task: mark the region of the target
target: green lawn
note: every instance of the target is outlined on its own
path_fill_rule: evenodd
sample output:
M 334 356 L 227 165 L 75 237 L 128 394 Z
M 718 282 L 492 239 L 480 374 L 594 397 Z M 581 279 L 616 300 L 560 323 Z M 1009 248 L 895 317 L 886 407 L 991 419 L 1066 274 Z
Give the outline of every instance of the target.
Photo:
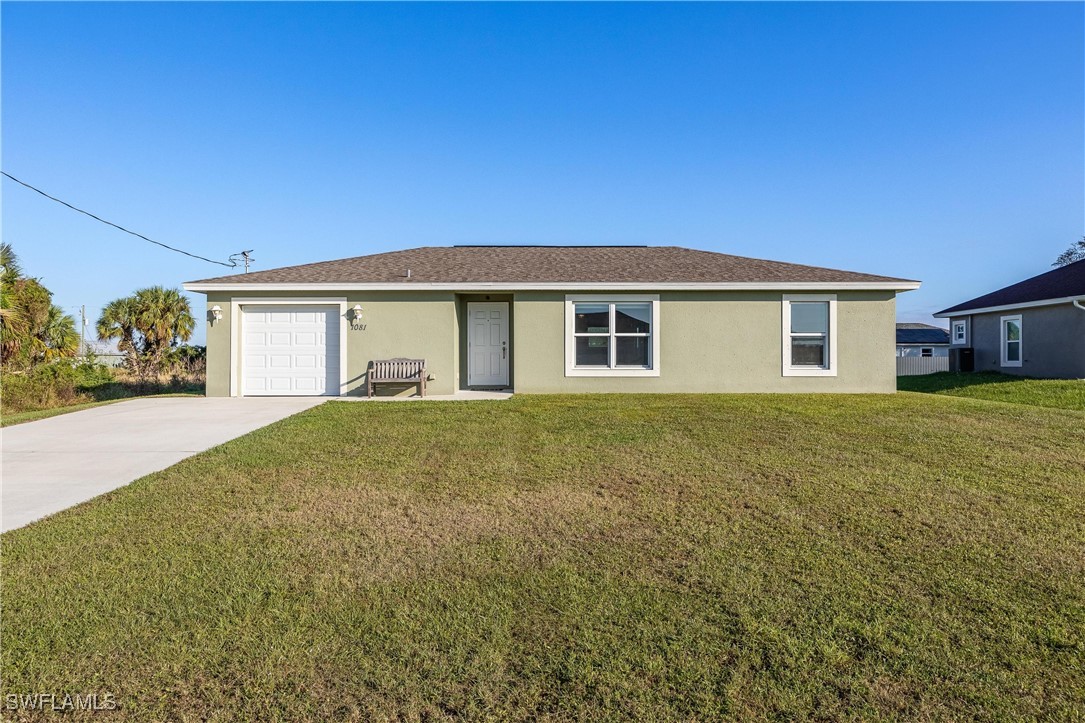
M 67 406 L 13 413 L 3 413 L 0 417 L 0 427 L 4 427 L 42 419 L 100 406 L 141 398 L 187 396 L 203 396 L 202 392 L 187 392 L 183 393 L 136 396 L 98 401 L 86 402 Z
M 1032 379 L 991 372 L 963 373 L 941 372 L 936 374 L 898 377 L 898 390 L 931 393 L 996 401 L 1085 411 L 1085 380 Z
M 77 508 L 3 537 L 2 692 L 113 693 L 127 720 L 571 719 L 736 720 L 867 719 L 939 720 L 1074 719 L 1085 709 L 1085 413 L 929 395 L 879 396 L 637 396 L 519 397 L 507 402 L 329 403 L 244 437 Z

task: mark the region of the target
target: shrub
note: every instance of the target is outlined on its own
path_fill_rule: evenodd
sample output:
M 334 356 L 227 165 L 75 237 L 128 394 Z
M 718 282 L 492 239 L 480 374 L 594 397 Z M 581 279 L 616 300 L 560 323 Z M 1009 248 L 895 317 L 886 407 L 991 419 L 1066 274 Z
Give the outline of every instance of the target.
M 101 385 L 110 383 L 112 379 L 111 371 L 102 365 L 88 364 L 74 364 L 64 360 L 52 363 L 39 365 L 25 372 L 7 371 L 0 379 L 0 409 L 8 413 L 52 408 L 91 401 L 95 398 L 89 391 Z
M 0 374 L 0 412 L 7 414 L 55 408 L 87 402 L 115 400 L 150 394 L 177 393 L 201 393 L 204 385 L 204 360 L 202 347 L 196 347 L 192 352 L 181 352 L 181 358 L 171 364 L 170 371 L 151 379 L 138 377 L 121 368 L 116 369 L 91 361 L 80 363 L 64 360 L 37 366 L 25 371 L 8 368 Z

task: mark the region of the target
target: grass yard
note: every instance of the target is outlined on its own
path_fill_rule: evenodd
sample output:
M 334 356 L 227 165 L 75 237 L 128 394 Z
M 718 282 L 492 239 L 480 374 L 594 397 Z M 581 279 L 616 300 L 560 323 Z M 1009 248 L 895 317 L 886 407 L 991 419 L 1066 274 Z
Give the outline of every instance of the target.
M 634 396 L 522 397 L 503 402 L 369 404 L 329 403 L 217 448 L 85 505 L 3 536 L 2 693 L 113 693 L 120 707 L 109 720 L 592 719 L 1074 719 L 1085 707 L 1085 413 L 929 395 L 879 396 Z
M 0 427 L 4 427 L 42 419 L 109 404 L 141 398 L 187 396 L 203 396 L 202 392 L 187 392 L 174 394 L 152 394 L 139 397 L 134 396 L 98 401 L 87 402 L 60 407 L 12 413 L 3 413 L 0 417 Z
M 950 372 L 941 372 L 936 374 L 898 377 L 898 389 L 902 391 L 922 392 L 996 401 L 1085 411 L 1085 380 L 1038 379 L 1024 378 L 993 372 L 978 372 L 961 374 Z

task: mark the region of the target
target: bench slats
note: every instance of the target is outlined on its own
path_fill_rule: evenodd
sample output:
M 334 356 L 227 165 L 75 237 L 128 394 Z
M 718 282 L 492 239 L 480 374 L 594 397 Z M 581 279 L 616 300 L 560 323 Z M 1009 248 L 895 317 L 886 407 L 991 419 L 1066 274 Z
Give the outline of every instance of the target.
M 419 384 L 420 396 L 425 397 L 426 367 L 426 361 L 422 359 L 395 358 L 395 359 L 371 361 L 367 376 L 368 380 L 368 396 L 372 398 L 374 391 L 374 385 L 378 383 L 400 383 Z

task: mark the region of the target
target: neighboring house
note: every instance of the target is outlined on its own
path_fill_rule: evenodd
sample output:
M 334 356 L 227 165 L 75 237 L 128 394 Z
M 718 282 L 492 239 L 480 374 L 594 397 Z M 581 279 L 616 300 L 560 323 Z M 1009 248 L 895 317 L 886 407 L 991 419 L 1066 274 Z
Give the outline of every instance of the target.
M 86 354 L 82 359 L 86 361 L 90 361 L 110 367 L 117 368 L 123 366 L 126 360 L 126 355 L 121 352 L 114 346 L 109 344 L 91 341 L 85 341 Z
M 916 281 L 670 247 L 608 246 L 458 246 L 420 248 L 209 279 L 185 284 L 186 290 L 207 293 L 207 392 L 210 396 L 363 394 L 370 361 L 399 357 L 425 359 L 429 373 L 428 393 L 445 394 L 468 388 L 509 388 L 521 393 L 616 392 L 894 392 L 893 353 L 896 294 L 920 286 Z
M 949 344 L 949 334 L 945 329 L 921 323 L 897 323 L 896 328 L 896 370 L 898 376 L 922 375 L 949 370 L 948 348 Z
M 1085 378 L 1085 260 L 1066 265 L 944 310 L 933 316 L 950 320 L 951 349 L 973 349 L 975 371 L 995 371 L 1034 377 L 1065 378 Z
M 897 357 L 947 357 L 950 342 L 948 330 L 942 328 L 922 323 L 897 323 L 896 328 Z

